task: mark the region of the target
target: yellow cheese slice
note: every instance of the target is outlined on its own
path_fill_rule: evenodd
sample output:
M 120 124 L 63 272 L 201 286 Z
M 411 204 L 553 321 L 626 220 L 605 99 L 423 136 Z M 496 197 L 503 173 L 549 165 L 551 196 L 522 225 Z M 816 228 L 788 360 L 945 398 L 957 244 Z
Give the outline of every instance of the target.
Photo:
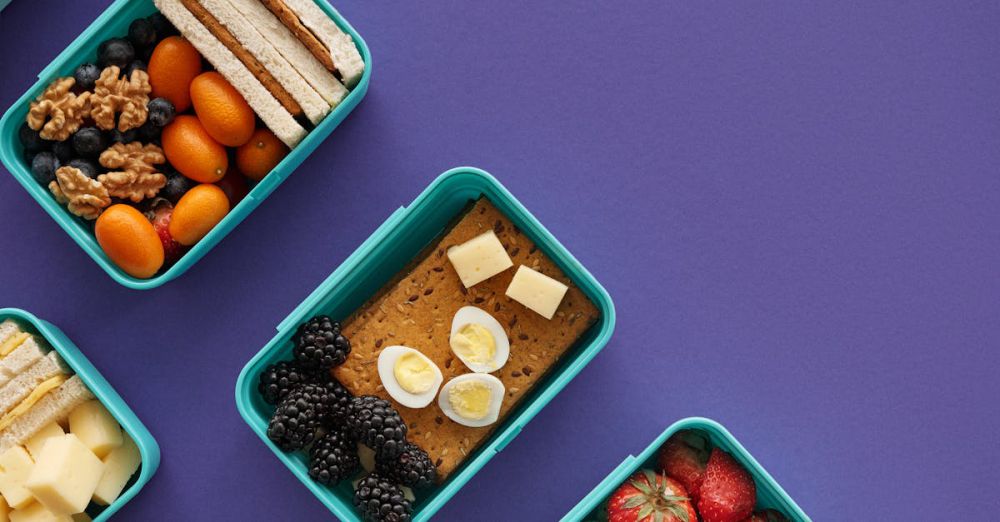
M 50 391 L 55 389 L 62 385 L 69 377 L 65 375 L 58 375 L 40 383 L 31 393 L 9 412 L 0 419 L 0 432 L 9 427 L 19 416 L 29 410 Z
M 4 357 L 16 349 L 32 335 L 25 332 L 20 332 L 22 333 L 16 334 L 0 345 L 0 357 Z

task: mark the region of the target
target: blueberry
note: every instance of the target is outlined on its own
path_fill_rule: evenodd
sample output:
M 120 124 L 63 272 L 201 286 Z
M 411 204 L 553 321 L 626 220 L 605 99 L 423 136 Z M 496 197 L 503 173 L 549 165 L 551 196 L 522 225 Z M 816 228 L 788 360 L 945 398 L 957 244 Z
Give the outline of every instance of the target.
M 167 173 L 167 181 L 165 185 L 160 191 L 158 195 L 168 200 L 172 203 L 176 204 L 183 195 L 195 185 L 193 181 L 186 177 L 176 172 Z
M 135 48 L 145 48 L 154 44 L 157 39 L 157 32 L 152 22 L 148 19 L 139 18 L 134 20 L 130 25 L 128 31 L 128 38 Z
M 157 41 L 161 40 L 169 36 L 177 35 L 179 33 L 169 20 L 161 13 L 158 12 L 151 15 L 146 19 L 152 24 L 156 34 Z
M 98 64 L 104 67 L 113 65 L 123 69 L 135 59 L 135 51 L 132 45 L 128 40 L 120 38 L 112 38 L 100 43 L 98 50 Z
M 127 79 L 131 77 L 133 71 L 138 70 L 146 71 L 147 69 L 146 63 L 141 60 L 136 59 L 129 63 L 122 71 L 122 75 Z
M 18 138 L 25 151 L 31 154 L 50 149 L 52 143 L 48 140 L 41 138 L 39 132 L 34 130 L 25 122 L 19 127 Z
M 160 128 L 165 126 L 173 120 L 175 113 L 175 108 L 171 102 L 164 98 L 154 98 L 148 102 L 147 106 L 148 112 L 148 121 Z
M 97 127 L 83 127 L 72 136 L 72 144 L 74 149 L 79 156 L 87 158 L 93 158 L 99 156 L 107 147 L 107 141 L 103 133 Z
M 137 139 L 138 129 L 132 129 L 123 132 L 115 128 L 110 131 L 110 143 L 121 143 L 126 144 L 131 143 Z
M 35 180 L 41 185 L 46 186 L 55 179 L 55 172 L 60 166 L 59 162 L 54 153 L 46 151 L 42 151 L 33 157 L 31 165 L 31 173 Z
M 62 163 L 66 163 L 76 155 L 74 148 L 70 140 L 58 141 L 53 143 L 52 150 L 58 160 Z
M 96 179 L 98 173 L 96 165 L 92 161 L 80 158 L 70 160 L 67 165 L 79 169 L 84 174 L 91 178 Z
M 99 78 L 101 73 L 101 68 L 92 63 L 86 63 L 77 67 L 74 73 L 75 85 L 84 90 L 93 90 L 95 86 L 96 82 Z
M 161 127 L 156 126 L 150 121 L 148 121 L 137 129 L 137 139 L 144 143 L 152 143 L 160 139 Z

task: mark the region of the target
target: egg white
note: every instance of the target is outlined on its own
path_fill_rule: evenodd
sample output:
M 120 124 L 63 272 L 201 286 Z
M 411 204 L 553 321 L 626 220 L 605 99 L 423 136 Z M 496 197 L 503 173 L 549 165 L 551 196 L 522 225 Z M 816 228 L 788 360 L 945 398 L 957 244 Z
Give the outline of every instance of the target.
M 377 364 L 379 376 L 384 387 L 389 395 L 396 401 L 405 407 L 417 409 L 425 407 L 433 401 L 443 381 L 443 376 L 439 368 L 433 361 L 417 350 L 406 346 L 394 345 L 384 348 L 379 355 Z M 424 393 L 414 394 L 404 390 L 395 378 L 394 369 L 397 359 L 408 353 L 415 353 L 429 364 L 435 375 L 432 387 Z
M 509 339 L 502 325 L 491 315 L 482 309 L 472 306 L 466 306 L 459 309 L 453 317 L 450 336 L 454 336 L 462 327 L 468 324 L 478 324 L 484 327 L 493 336 L 495 344 L 495 353 L 493 359 L 485 364 L 469 361 L 453 350 L 452 351 L 471 371 L 478 373 L 491 373 L 500 369 L 507 363 L 510 353 L 510 344 Z
M 470 373 L 453 378 L 442 387 L 438 402 L 440 408 L 447 417 L 458 424 L 470 427 L 482 427 L 490 425 L 497 421 L 505 394 L 505 386 L 497 377 L 488 374 Z M 454 411 L 449 400 L 450 389 L 457 384 L 469 380 L 473 380 L 486 384 L 490 390 L 490 400 L 487 415 L 481 419 L 466 419 Z

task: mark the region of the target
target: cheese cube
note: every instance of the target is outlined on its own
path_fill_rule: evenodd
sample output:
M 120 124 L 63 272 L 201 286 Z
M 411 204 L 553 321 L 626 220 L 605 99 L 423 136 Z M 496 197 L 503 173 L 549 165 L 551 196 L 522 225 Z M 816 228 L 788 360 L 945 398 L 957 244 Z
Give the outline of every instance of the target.
M 62 515 L 54 513 L 47 509 L 40 503 L 35 502 L 22 509 L 14 511 L 10 513 L 10 522 L 71 522 L 74 520 L 68 515 Z
M 33 458 L 37 459 L 45 443 L 49 438 L 57 436 L 63 436 L 64 432 L 61 426 L 54 422 L 47 425 L 40 430 L 27 441 L 25 443 L 25 447 Z
M 465 287 L 469 288 L 511 267 L 513 263 L 494 231 L 491 230 L 459 245 L 448 248 L 447 255 Z
M 105 469 L 104 473 L 93 496 L 94 502 L 101 505 L 108 505 L 116 500 L 131 477 L 139 467 L 141 458 L 139 451 L 134 442 L 129 436 L 123 434 L 124 440 L 122 445 L 114 450 L 104 459 Z
M 506 291 L 506 295 L 548 319 L 552 319 L 568 289 L 567 285 L 526 266 L 521 265 L 518 269 Z
M 91 400 L 75 408 L 69 415 L 69 431 L 74 434 L 99 458 L 104 458 L 112 450 L 122 445 L 122 438 L 121 429 L 116 421 L 98 400 Z
M 10 509 L 6 502 L 2 496 L 0 496 L 0 522 L 9 522 L 9 515 Z
M 58 514 L 70 514 L 82 512 L 87 506 L 103 474 L 104 464 L 75 434 L 68 434 L 61 437 L 53 437 L 47 441 L 25 484 L 26 488 L 48 509 Z
M 31 473 L 34 463 L 27 451 L 21 446 L 15 446 L 0 456 L 0 492 L 10 507 L 16 509 L 24 507 L 31 503 L 33 499 L 30 491 L 25 488 L 25 483 Z

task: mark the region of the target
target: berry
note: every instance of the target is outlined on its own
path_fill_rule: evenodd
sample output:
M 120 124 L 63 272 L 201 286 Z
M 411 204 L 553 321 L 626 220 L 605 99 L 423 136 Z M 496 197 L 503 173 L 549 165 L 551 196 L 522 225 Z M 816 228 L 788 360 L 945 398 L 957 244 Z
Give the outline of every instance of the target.
M 166 184 L 160 191 L 158 195 L 170 201 L 171 203 L 176 204 L 183 195 L 195 185 L 195 182 L 184 176 L 176 172 L 167 173 L 167 180 Z
M 372 473 L 358 482 L 355 492 L 354 505 L 362 513 L 362 519 L 368 522 L 380 521 L 395 522 L 407 522 L 411 521 L 412 507 L 410 502 L 406 499 L 402 489 L 377 473 Z
M 51 181 L 55 180 L 55 171 L 59 168 L 60 164 L 54 153 L 47 151 L 38 152 L 32 159 L 31 164 L 31 171 L 32 175 L 37 182 L 46 187 Z
M 160 139 L 161 131 L 162 129 L 151 122 L 147 120 L 146 122 L 137 129 L 137 134 L 136 136 L 138 140 L 144 143 L 151 143 L 156 142 Z
M 24 148 L 24 150 L 30 154 L 34 154 L 49 149 L 51 142 L 40 137 L 39 131 L 35 131 L 25 122 L 19 127 L 18 137 L 20 142 Z
M 707 438 L 700 432 L 693 430 L 682 430 L 671 436 L 660 450 L 658 463 L 663 473 L 680 482 L 686 489 L 693 502 L 697 503 L 710 452 Z
M 352 412 L 352 407 L 354 396 L 338 381 L 329 374 L 329 372 L 323 371 L 317 376 L 318 382 L 328 393 L 328 397 L 327 404 L 329 408 L 325 423 L 328 426 L 338 426 L 346 424 L 348 418 Z
M 110 131 L 110 137 L 109 139 L 110 143 L 120 143 L 127 144 L 136 141 L 138 133 L 138 129 L 133 128 L 123 132 L 115 128 Z
M 66 141 L 57 141 L 52 143 L 52 151 L 61 163 L 65 163 L 74 158 L 76 154 L 71 142 L 68 140 Z
M 382 454 L 384 458 L 391 458 L 400 454 L 405 448 L 407 428 L 401 417 L 388 401 L 374 396 L 369 395 L 353 398 L 350 413 L 346 420 L 347 426 L 354 437 L 359 441 Z
M 76 86 L 86 91 L 94 90 L 96 82 L 99 78 L 101 73 L 101 68 L 92 63 L 86 63 L 77 67 L 74 73 L 75 85 Z
M 316 316 L 300 326 L 294 338 L 295 346 L 293 351 L 294 357 L 302 363 L 304 367 L 323 369 L 329 369 L 344 363 L 351 349 L 348 339 L 341 334 L 340 322 L 332 321 L 328 316 Z
M 135 59 L 135 51 L 132 45 L 128 40 L 121 38 L 112 38 L 100 43 L 98 50 L 98 63 L 101 67 L 105 67 L 113 65 L 123 69 L 131 62 Z
M 309 476 L 318 482 L 325 485 L 333 485 L 352 476 L 360 470 L 360 462 L 357 452 L 356 442 L 351 439 L 343 432 L 334 430 L 321 437 L 310 449 Z
M 397 457 L 387 457 L 380 453 L 376 453 L 376 471 L 394 482 L 408 487 L 417 488 L 428 486 L 435 483 L 437 475 L 437 469 L 427 453 L 413 443 L 406 443 L 403 450 Z
M 160 97 L 150 100 L 147 105 L 148 113 L 147 121 L 158 127 L 163 127 L 170 123 L 173 119 L 175 114 L 175 109 L 173 104 L 165 98 Z
M 685 489 L 678 481 L 649 470 L 643 470 L 634 474 L 614 492 L 608 501 L 608 522 L 645 522 L 654 520 L 665 522 L 698 522 L 698 517 Z
M 701 486 L 700 497 L 697 503 L 698 511 L 701 515 L 703 522 L 738 522 L 750 516 L 756 501 L 755 483 L 749 473 L 726 452 L 718 448 L 713 448 L 706 467 L 704 480 Z
M 169 264 L 173 263 L 180 259 L 187 249 L 180 244 L 170 235 L 169 226 L 172 217 L 173 209 L 173 205 L 168 201 L 162 198 L 157 198 L 154 202 L 151 211 L 146 214 L 150 220 L 162 244 L 164 251 L 164 263 Z
M 121 74 L 125 79 L 131 78 L 133 71 L 139 70 L 146 71 L 146 63 L 139 59 L 135 59 L 129 63 L 126 67 L 121 70 Z
M 316 382 L 315 372 L 302 369 L 296 361 L 280 361 L 269 366 L 259 375 L 258 390 L 267 403 L 276 404 L 293 390 L 305 383 Z
M 73 148 L 79 156 L 87 158 L 96 158 L 108 147 L 107 140 L 101 130 L 96 127 L 84 127 L 77 131 L 71 138 Z
M 327 413 L 327 391 L 320 386 L 311 384 L 304 384 L 290 392 L 278 405 L 269 423 L 267 433 L 269 439 L 284 451 L 291 451 L 300 449 L 314 442 L 321 422 Z
M 178 32 L 169 20 L 161 13 L 156 12 L 145 19 L 150 22 L 155 32 L 156 39 L 161 40 L 166 37 L 178 34 Z
M 67 165 L 78 169 L 83 173 L 92 179 L 96 179 L 98 175 L 98 171 L 97 168 L 93 162 L 85 159 L 77 158 L 68 162 Z
M 751 516 L 742 522 L 788 522 L 788 519 L 781 513 L 772 509 L 767 509 L 765 510 L 756 512 Z
M 128 38 L 135 48 L 146 48 L 151 46 L 157 41 L 157 32 L 156 28 L 151 20 L 147 18 L 134 19 L 130 25 L 128 31 Z

